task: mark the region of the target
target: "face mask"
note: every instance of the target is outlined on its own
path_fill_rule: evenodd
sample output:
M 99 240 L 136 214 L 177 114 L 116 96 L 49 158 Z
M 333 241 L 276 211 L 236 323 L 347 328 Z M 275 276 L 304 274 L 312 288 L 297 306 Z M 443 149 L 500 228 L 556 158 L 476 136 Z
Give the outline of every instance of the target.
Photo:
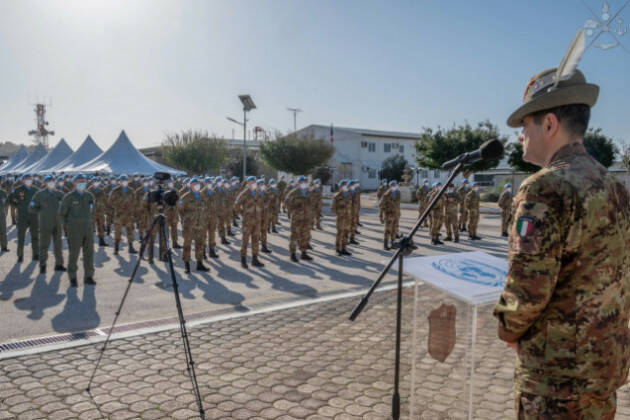
M 56 185 L 57 184 L 53 181 L 47 183 L 47 187 L 50 189 L 54 189 Z
M 201 187 L 199 184 L 195 184 L 197 185 L 192 186 L 193 191 L 197 192 L 200 191 Z
M 252 184 L 249 186 L 250 190 L 254 191 L 256 188 L 256 184 Z
M 476 191 L 477 193 L 478 189 L 477 187 L 473 187 L 472 189 L 475 193 Z
M 127 187 L 128 185 L 128 181 L 122 181 L 121 185 L 124 187 Z
M 76 185 L 76 189 L 79 191 L 83 191 L 85 189 L 86 185 L 86 183 L 85 182 L 81 182 Z
M 168 186 L 168 188 L 172 188 L 170 189 L 174 188 L 174 184 L 173 183 L 169 183 Z
M 448 189 L 449 194 L 450 193 L 453 193 L 455 191 L 452 189 Z
M 301 189 L 304 190 L 308 188 L 308 185 L 305 183 L 301 183 L 300 186 Z
M 266 187 L 267 186 L 263 185 L 260 187 L 261 191 L 265 191 L 266 189 Z
M 148 187 L 149 185 L 149 183 L 148 182 L 144 182 L 143 185 L 144 187 Z
M 64 184 L 63 182 L 58 182 L 57 184 L 58 188 L 62 188 Z
M 342 191 L 346 192 L 347 191 L 347 187 L 346 186 L 342 186 L 341 189 Z
M 93 185 L 96 187 L 99 187 L 101 183 L 97 181 L 96 183 L 95 181 Z
M 393 186 L 392 189 L 392 191 L 396 192 L 397 190 L 398 192 L 398 187 L 397 186 Z
M 32 180 L 25 180 L 24 183 L 25 186 L 30 187 L 32 184 Z

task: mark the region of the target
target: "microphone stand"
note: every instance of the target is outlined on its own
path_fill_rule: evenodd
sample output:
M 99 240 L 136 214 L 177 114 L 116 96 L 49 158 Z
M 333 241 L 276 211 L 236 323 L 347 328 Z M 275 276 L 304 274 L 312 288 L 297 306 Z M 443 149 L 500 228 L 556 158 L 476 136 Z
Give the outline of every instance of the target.
M 355 308 L 351 314 L 349 320 L 354 321 L 366 306 L 370 297 L 398 258 L 397 310 L 396 321 L 395 368 L 394 379 L 394 393 L 392 399 L 392 419 L 397 420 L 400 418 L 400 402 L 399 385 L 400 363 L 401 331 L 402 301 L 403 265 L 403 257 L 409 255 L 416 248 L 413 242 L 413 237 L 448 186 L 459 173 L 464 166 L 464 162 L 459 162 L 452 171 L 448 179 L 431 201 L 407 236 L 403 237 L 397 244 L 398 248 L 386 266 L 381 272 L 368 291 Z

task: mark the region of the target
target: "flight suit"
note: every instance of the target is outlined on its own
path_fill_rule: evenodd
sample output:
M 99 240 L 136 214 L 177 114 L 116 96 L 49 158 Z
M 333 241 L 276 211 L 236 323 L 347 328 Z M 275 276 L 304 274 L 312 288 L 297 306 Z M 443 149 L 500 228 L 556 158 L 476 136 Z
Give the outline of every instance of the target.
M 38 259 L 39 245 L 39 240 L 38 219 L 37 215 L 29 212 L 29 206 L 32 198 L 38 190 L 32 186 L 29 188 L 23 185 L 19 185 L 9 194 L 9 201 L 16 207 L 17 221 L 17 235 L 18 239 L 17 248 L 17 253 L 18 259 L 22 259 L 26 232 L 28 228 L 31 238 L 31 243 L 33 259 Z
M 348 241 L 348 239 L 350 224 L 351 200 L 349 192 L 338 191 L 334 195 L 331 202 L 331 212 L 336 215 L 336 240 L 335 245 L 338 252 L 346 248 Z
M 38 252 L 40 267 L 46 267 L 51 238 L 53 242 L 53 248 L 56 266 L 63 266 L 62 243 L 62 226 L 61 219 L 59 215 L 60 205 L 64 195 L 61 191 L 57 190 L 50 191 L 48 188 L 38 191 L 33 197 L 29 207 L 29 211 L 38 216 L 39 240 L 39 252 Z
M 68 226 L 68 249 L 69 253 L 68 262 L 68 274 L 70 279 L 76 279 L 78 267 L 77 263 L 80 251 L 83 255 L 84 278 L 86 279 L 94 277 L 93 244 L 94 244 L 93 233 L 93 221 L 94 199 L 91 193 L 88 192 L 80 193 L 76 190 L 65 195 L 61 202 L 60 212 L 62 220 Z

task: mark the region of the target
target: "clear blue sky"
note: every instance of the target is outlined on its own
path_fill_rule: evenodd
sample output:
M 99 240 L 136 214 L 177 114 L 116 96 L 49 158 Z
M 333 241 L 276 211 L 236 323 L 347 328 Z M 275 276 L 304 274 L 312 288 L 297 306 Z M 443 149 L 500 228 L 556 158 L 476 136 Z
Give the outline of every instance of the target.
M 103 149 L 110 145 L 123 127 L 137 147 L 158 145 L 166 133 L 187 129 L 205 129 L 220 136 L 231 137 L 233 127 L 239 137 L 242 129 L 226 120 L 226 116 L 243 118 L 237 94 L 250 93 L 259 108 L 251 113 L 251 125 L 286 131 L 293 128 L 293 118 L 285 107 L 299 107 L 305 111 L 298 115 L 298 125 L 323 124 L 412 132 L 427 128 L 490 119 L 507 135 L 515 132 L 504 124 L 508 115 L 519 105 L 525 85 L 535 72 L 558 65 L 572 37 L 590 15 L 584 3 L 598 13 L 603 5 L 601 0 L 469 1 L 270 0 L 180 1 L 152 0 L 60 0 L 56 1 L 4 0 L 0 1 L 0 141 L 29 142 L 26 132 L 35 126 L 31 103 L 42 97 L 53 100 L 48 117 L 56 134 L 51 141 L 53 145 L 63 136 L 75 149 L 89 132 Z M 630 140 L 630 54 L 619 47 L 605 52 L 591 47 L 579 63 L 588 80 L 601 85 L 600 99 L 593 113 L 592 124 L 614 138 Z M 626 0 L 609 0 L 614 13 Z M 620 14 L 630 24 L 630 5 Z M 630 51 L 630 33 L 620 39 Z

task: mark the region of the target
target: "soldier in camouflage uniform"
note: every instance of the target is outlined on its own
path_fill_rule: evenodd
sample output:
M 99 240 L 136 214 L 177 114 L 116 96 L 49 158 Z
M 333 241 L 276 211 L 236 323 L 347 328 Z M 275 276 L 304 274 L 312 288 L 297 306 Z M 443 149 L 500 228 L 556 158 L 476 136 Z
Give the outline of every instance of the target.
M 459 227 L 460 231 L 466 231 L 467 227 L 466 225 L 468 218 L 468 216 L 465 199 L 470 190 L 469 186 L 469 182 L 467 179 L 463 179 L 462 184 L 457 190 L 458 194 L 460 198 L 459 209 Z
M 276 184 L 274 179 L 270 179 L 269 184 L 268 192 L 271 196 L 271 204 L 273 217 L 271 223 L 270 232 L 278 233 L 276 227 L 279 223 L 280 199 L 281 194 Z
M 105 231 L 105 215 L 107 211 L 108 194 L 102 182 L 101 178 L 96 177 L 88 188 L 88 192 L 92 194 L 94 198 L 94 223 L 96 226 L 97 234 L 99 238 L 99 246 L 108 246 L 104 239 Z
M 453 185 L 452 184 L 448 186 L 446 193 L 443 195 L 444 207 L 444 217 L 447 233 L 447 237 L 443 240 L 450 241 L 459 242 L 459 234 L 458 211 L 458 205 L 461 200 Z
M 120 185 L 111 190 L 109 197 L 109 204 L 113 210 L 114 214 L 114 227 L 115 231 L 114 242 L 114 255 L 118 255 L 119 248 L 122 235 L 122 228 L 125 228 L 129 246 L 129 253 L 133 254 L 137 253 L 133 245 L 134 235 L 133 223 L 135 214 L 135 191 L 130 188 L 127 176 L 123 174 L 119 178 Z
M 387 183 L 388 183 L 387 179 L 381 179 L 381 181 L 376 191 L 377 200 L 377 204 L 379 203 L 384 193 L 387 191 L 388 187 Z M 381 210 L 379 208 L 379 219 L 382 225 L 384 221 L 383 215 Z
M 501 209 L 501 216 L 502 220 L 501 227 L 502 236 L 507 238 L 508 234 L 508 227 L 511 222 L 512 196 L 512 189 L 510 183 L 506 183 L 497 203 Z
M 338 185 L 339 189 L 334 195 L 331 202 L 331 212 L 336 215 L 336 252 L 338 256 L 347 255 L 352 255 L 346 248 L 347 244 L 350 224 L 351 198 L 347 188 L 347 180 L 341 180 Z
M 226 224 L 225 220 L 227 219 L 228 207 L 231 209 L 233 202 L 229 202 L 228 196 L 224 186 L 223 178 L 219 176 L 215 179 L 216 185 L 214 190 L 216 195 L 217 225 L 217 231 L 221 239 L 221 243 L 225 245 L 229 245 L 230 243 L 226 238 L 226 230 L 225 226 Z
M 240 192 L 236 199 L 234 205 L 238 214 L 242 215 L 242 241 L 240 254 L 241 256 L 241 264 L 243 268 L 248 268 L 246 259 L 248 242 L 251 241 L 252 257 L 252 265 L 258 267 L 265 266 L 259 261 L 258 256 L 261 226 L 263 217 L 263 197 L 257 190 L 256 178 L 253 176 L 247 177 L 247 188 Z
M 165 220 L 167 237 L 172 241 L 172 249 L 181 249 L 182 247 L 178 242 L 178 221 L 179 221 L 177 208 L 177 204 L 172 206 L 166 205 L 164 209 Z M 176 190 L 176 183 L 172 179 L 167 182 L 166 192 Z
M 323 193 L 320 179 L 314 179 L 313 184 L 312 193 L 314 202 L 313 209 L 313 229 L 323 230 L 321 226 L 321 220 L 323 204 Z
M 185 272 L 190 275 L 190 263 L 192 243 L 194 242 L 197 265 L 196 267 L 197 271 L 206 272 L 210 270 L 203 263 L 203 256 L 205 248 L 205 234 L 207 227 L 207 201 L 201 191 L 201 184 L 197 178 L 192 178 L 189 183 L 190 191 L 185 192 L 180 198 L 178 205 L 178 209 L 182 222 L 183 231 L 182 235 L 184 240 L 182 257 L 185 265 Z
M 442 245 L 443 243 L 440 239 L 440 233 L 444 220 L 445 200 L 443 195 L 436 203 L 430 213 L 431 221 L 430 231 L 431 235 L 431 243 L 434 245 Z M 441 182 L 437 182 L 433 184 L 433 188 L 429 196 L 429 202 L 437 195 L 441 187 Z
M 287 190 L 287 183 L 285 179 L 285 176 L 281 176 L 281 177 L 278 183 L 279 199 L 280 203 L 282 207 L 282 210 L 286 212 L 286 208 L 284 206 Z
M 214 189 L 214 178 L 208 176 L 205 180 L 205 188 L 202 193 L 206 200 L 206 215 L 207 217 L 206 232 L 208 239 L 209 256 L 212 258 L 220 258 L 216 253 L 216 243 L 217 217 L 217 211 L 218 199 L 217 194 Z
M 29 212 L 29 206 L 31 201 L 37 190 L 32 184 L 32 178 L 29 174 L 22 175 L 21 185 L 16 186 L 9 195 L 9 201 L 15 205 L 17 210 L 17 235 L 18 239 L 17 250 L 17 255 L 19 264 L 23 261 L 23 252 L 26 230 L 28 229 L 31 237 L 32 257 L 33 261 L 38 260 L 39 244 L 38 218 L 36 214 Z
M 6 224 L 7 208 L 9 203 L 8 198 L 8 194 L 4 189 L 0 189 L 0 251 L 4 252 L 8 252 L 7 235 L 7 228 Z
M 286 197 L 286 207 L 290 216 L 291 230 L 289 248 L 292 262 L 298 262 L 295 249 L 299 248 L 301 252 L 301 260 L 312 260 L 313 258 L 307 254 L 308 244 L 312 223 L 312 212 L 313 198 L 307 180 L 304 176 L 300 176 L 297 181 L 299 186 L 290 191 Z
M 358 214 L 360 207 L 360 192 L 357 191 L 358 183 L 353 179 L 348 182 L 348 188 L 350 192 L 351 202 L 350 230 L 349 235 L 349 244 L 358 245 L 359 243 L 355 238 L 355 234 L 357 234 L 358 220 Z
M 263 205 L 263 208 L 260 233 L 261 251 L 267 253 L 273 252 L 267 248 L 267 234 L 270 228 L 274 216 L 273 209 L 273 202 L 274 198 L 272 193 L 270 193 L 265 184 L 264 179 L 259 179 L 256 181 L 257 185 L 257 193 L 260 194 Z
M 419 217 L 421 216 L 427 206 L 429 202 L 428 198 L 431 191 L 431 189 L 428 183 L 428 179 L 423 179 L 423 185 L 418 188 L 416 195 L 418 203 L 418 207 Z M 428 219 L 430 218 L 425 218 L 423 225 L 424 227 L 428 227 Z
M 52 175 L 48 175 L 44 178 L 45 188 L 34 194 L 29 206 L 29 211 L 34 214 L 38 215 L 39 241 L 39 254 L 40 274 L 45 274 L 48 255 L 48 250 L 52 238 L 55 261 L 54 271 L 67 271 L 63 265 L 61 220 L 59 214 L 60 204 L 64 194 L 56 188 L 56 183 Z
M 148 235 L 148 231 L 153 220 L 149 211 L 148 194 L 151 189 L 151 180 L 148 178 L 143 178 L 139 187 L 134 190 L 134 210 L 140 241 Z M 149 249 L 147 244 L 145 250 Z M 144 254 L 139 257 L 143 258 Z
M 509 117 L 508 125 L 523 128 L 519 140 L 523 145 L 523 160 L 543 168 L 523 182 L 514 198 L 514 219 L 509 232 L 509 269 L 504 290 L 494 311 L 499 323 L 498 336 L 516 350 L 515 401 L 518 419 L 615 419 L 616 391 L 626 383 L 630 364 L 630 331 L 628 327 L 630 310 L 630 195 L 625 187 L 589 154 L 582 143 L 588 124 L 591 108 L 596 102 L 599 90 L 598 85 L 588 84 L 579 69 L 562 78 L 554 89 L 554 68 L 533 77 L 527 87 L 522 106 Z
M 389 188 L 382 197 L 379 203 L 379 208 L 383 213 L 385 221 L 384 236 L 384 243 L 383 247 L 385 250 L 389 250 L 393 247 L 393 243 L 396 237 L 400 216 L 400 193 L 398 189 L 398 184 L 396 180 L 389 181 Z
M 468 217 L 467 228 L 470 240 L 479 240 L 482 238 L 477 235 L 477 228 L 479 220 L 480 215 L 479 211 L 480 203 L 479 188 L 476 181 L 472 183 L 472 188 L 467 194 L 465 198 L 465 204 L 466 210 Z

